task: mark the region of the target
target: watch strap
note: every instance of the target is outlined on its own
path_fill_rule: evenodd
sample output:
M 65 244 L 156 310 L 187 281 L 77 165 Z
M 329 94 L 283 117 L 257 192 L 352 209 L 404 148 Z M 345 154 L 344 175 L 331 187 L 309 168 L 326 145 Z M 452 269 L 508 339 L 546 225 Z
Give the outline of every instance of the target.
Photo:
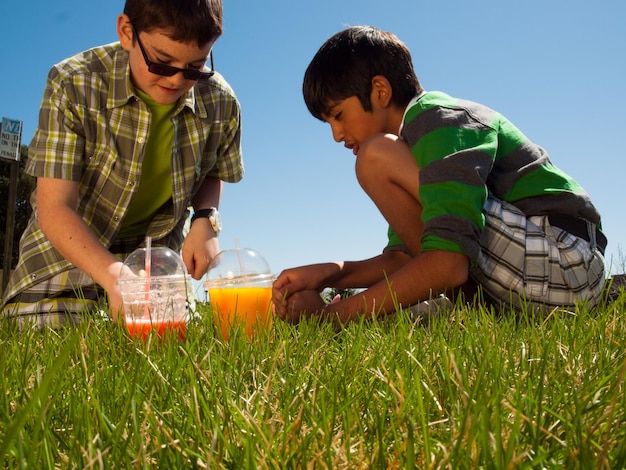
M 217 209 L 213 207 L 212 208 L 206 209 L 201 209 L 197 211 L 195 211 L 193 217 L 192 215 L 191 223 L 193 223 L 196 219 L 201 218 L 207 218 L 211 216 Z

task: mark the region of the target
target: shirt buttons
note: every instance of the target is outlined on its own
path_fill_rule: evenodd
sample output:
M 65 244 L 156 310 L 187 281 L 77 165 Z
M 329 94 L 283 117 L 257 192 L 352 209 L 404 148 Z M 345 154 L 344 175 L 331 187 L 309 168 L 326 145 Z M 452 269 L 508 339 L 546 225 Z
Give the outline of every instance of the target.
M 141 144 L 143 144 L 145 140 L 144 137 L 140 137 L 136 140 Z

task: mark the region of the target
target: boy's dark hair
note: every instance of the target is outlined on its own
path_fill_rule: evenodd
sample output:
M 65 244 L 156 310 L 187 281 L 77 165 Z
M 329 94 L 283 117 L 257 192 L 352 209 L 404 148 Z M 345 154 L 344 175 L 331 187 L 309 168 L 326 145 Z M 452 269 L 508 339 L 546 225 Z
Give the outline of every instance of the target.
M 372 78 L 377 75 L 382 75 L 390 82 L 392 89 L 392 103 L 404 108 L 411 99 L 423 90 L 415 73 L 409 49 L 395 35 L 370 26 L 355 26 L 339 32 L 326 41 L 318 51 L 306 70 L 303 83 L 303 93 L 305 102 L 312 115 L 321 121 L 335 102 L 354 96 L 358 97 L 366 112 L 372 109 L 370 98 L 372 87 Z
M 170 38 L 175 41 L 184 42 L 196 41 L 200 48 L 217 39 L 222 33 L 222 23 L 223 15 L 222 0 L 126 0 L 124 11 L 138 32 L 149 32 L 157 28 L 171 31 Z

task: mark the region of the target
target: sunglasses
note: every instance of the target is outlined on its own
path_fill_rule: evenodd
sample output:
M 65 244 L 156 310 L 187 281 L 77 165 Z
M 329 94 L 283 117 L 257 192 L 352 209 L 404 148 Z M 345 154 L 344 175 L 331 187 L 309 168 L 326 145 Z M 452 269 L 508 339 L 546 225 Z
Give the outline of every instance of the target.
M 200 70 L 190 69 L 183 69 L 168 65 L 153 62 L 149 60 L 135 27 L 133 26 L 133 33 L 139 46 L 141 52 L 150 72 L 162 76 L 172 76 L 178 73 L 182 73 L 185 79 L 198 81 L 199 80 L 208 79 L 214 75 L 213 52 L 210 53 L 210 72 L 205 72 Z

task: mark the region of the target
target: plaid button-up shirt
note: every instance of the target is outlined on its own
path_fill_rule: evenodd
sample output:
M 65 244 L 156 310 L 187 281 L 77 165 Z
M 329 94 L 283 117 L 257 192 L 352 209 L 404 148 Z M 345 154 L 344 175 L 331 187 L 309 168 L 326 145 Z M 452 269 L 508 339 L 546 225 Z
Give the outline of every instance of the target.
M 29 159 L 26 170 L 30 175 L 71 180 L 79 183 L 79 213 L 104 246 L 109 247 L 116 238 L 127 209 L 140 180 L 144 153 L 150 131 L 151 117 L 148 107 L 137 95 L 131 83 L 127 52 L 117 42 L 86 51 L 55 65 L 49 73 L 40 111 L 38 127 L 29 149 Z M 240 107 L 232 89 L 218 73 L 209 80 L 199 81 L 179 102 L 173 117 L 174 139 L 171 155 L 172 173 L 172 199 L 161 208 L 151 222 L 147 234 L 160 243 L 178 251 L 183 241 L 182 230 L 192 198 L 206 177 L 211 176 L 229 182 L 238 182 L 244 175 L 240 143 L 241 133 Z M 4 296 L 5 301 L 34 285 L 73 267 L 49 242 L 38 226 L 36 194 L 31 199 L 34 211 L 22 238 L 20 259 Z

